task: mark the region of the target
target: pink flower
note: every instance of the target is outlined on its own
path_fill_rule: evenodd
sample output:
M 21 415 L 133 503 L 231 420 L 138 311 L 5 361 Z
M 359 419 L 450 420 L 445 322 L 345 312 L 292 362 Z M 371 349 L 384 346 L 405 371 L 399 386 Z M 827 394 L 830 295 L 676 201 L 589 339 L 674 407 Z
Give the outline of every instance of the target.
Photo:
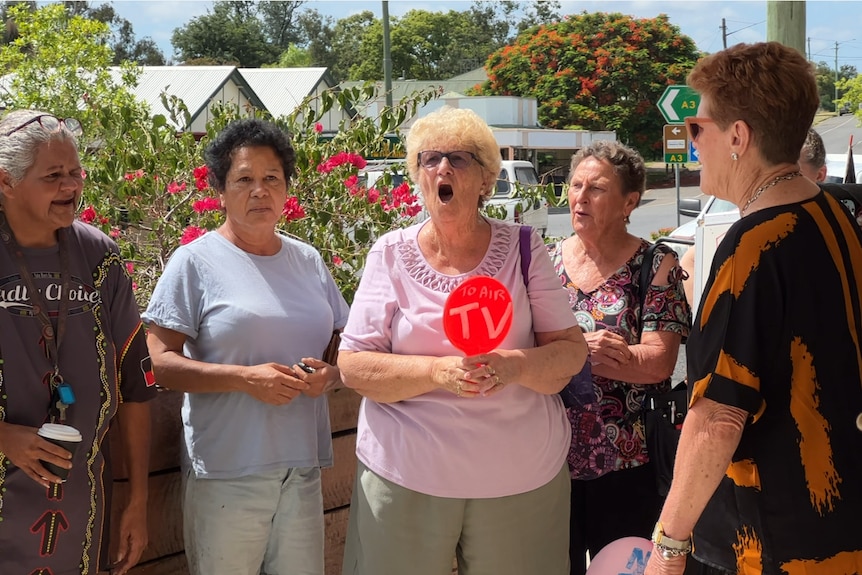
M 197 226 L 191 225 L 186 228 L 183 232 L 180 241 L 181 245 L 187 244 L 193 241 L 206 233 L 206 230 Z
M 174 181 L 167 186 L 167 190 L 169 194 L 175 194 L 182 191 L 185 191 L 187 183 L 183 182 L 179 184 Z
M 103 216 L 99 218 L 99 223 L 103 225 L 109 223 L 109 218 Z
M 194 168 L 193 173 L 193 177 L 197 180 L 204 179 L 208 179 L 208 167 L 205 165 L 203 165 L 198 167 Z
M 205 197 L 204 199 L 195 201 L 192 206 L 194 211 L 199 214 L 211 211 L 216 211 L 221 209 L 221 204 L 218 198 L 212 197 Z
M 89 205 L 82 211 L 79 217 L 81 221 L 88 224 L 91 224 L 96 220 L 97 214 L 93 206 Z
M 112 228 L 109 233 L 110 237 L 114 239 L 115 239 L 119 238 L 121 234 L 121 230 L 120 229 L 116 227 L 112 227 Z
M 323 127 L 321 123 L 315 123 L 314 128 L 314 129 L 316 133 L 320 133 L 323 132 Z
M 298 198 L 295 196 L 291 196 L 286 201 L 283 208 L 283 214 L 288 222 L 291 221 L 303 218 L 307 215 L 304 209 L 300 204 Z
M 199 179 L 195 181 L 195 185 L 197 190 L 202 191 L 208 188 L 208 183 L 206 179 Z
M 380 195 L 380 193 L 377 189 L 372 187 L 368 190 L 367 195 L 367 199 L 368 203 L 376 203 Z
M 345 179 L 343 183 L 344 183 L 345 187 L 350 188 L 351 188 L 357 185 L 358 181 L 358 175 L 354 174 Z
M 86 170 L 82 168 L 81 171 L 81 177 L 82 179 L 86 179 L 87 178 L 87 174 Z
M 144 172 L 141 168 L 132 173 L 127 173 L 124 175 L 124 179 L 128 181 L 132 181 L 136 179 L 138 179 L 144 176 Z
M 128 273 L 130 274 L 134 273 L 134 264 L 130 262 L 127 262 L 125 265 L 126 268 Z
M 133 291 L 136 291 L 138 288 L 138 284 L 136 282 L 132 282 L 132 287 Z
M 340 267 L 343 263 L 343 259 L 338 256 L 333 256 L 332 261 L 333 265 Z
M 318 173 L 329 173 L 335 168 L 344 164 L 348 163 L 359 169 L 365 168 L 367 164 L 366 160 L 359 154 L 344 152 L 339 152 L 317 166 Z
M 402 210 L 401 214 L 406 217 L 412 217 L 417 215 L 422 210 L 421 206 L 417 204 L 418 205 L 408 205 Z

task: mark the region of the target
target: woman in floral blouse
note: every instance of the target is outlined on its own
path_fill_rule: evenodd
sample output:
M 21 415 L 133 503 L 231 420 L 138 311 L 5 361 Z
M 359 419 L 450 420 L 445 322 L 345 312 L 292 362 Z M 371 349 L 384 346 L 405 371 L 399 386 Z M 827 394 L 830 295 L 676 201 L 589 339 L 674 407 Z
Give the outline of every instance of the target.
M 594 402 L 567 408 L 574 439 L 568 456 L 572 478 L 570 551 L 572 575 L 586 572 L 585 555 L 588 550 L 592 557 L 609 542 L 629 535 L 649 538 L 662 504 L 647 451 L 639 413 L 643 397 L 647 390 L 668 391 L 681 341 L 690 331 L 690 310 L 681 284 L 684 274 L 672 249 L 659 245 L 650 264 L 654 272 L 641 309 L 642 291 L 638 277 L 649 242 L 626 231 L 631 212 L 638 206 L 645 187 L 645 166 L 636 151 L 615 142 L 598 142 L 579 151 L 572 159 L 568 198 L 574 235 L 547 247 L 558 274 L 569 292 L 570 305 L 590 347 Z

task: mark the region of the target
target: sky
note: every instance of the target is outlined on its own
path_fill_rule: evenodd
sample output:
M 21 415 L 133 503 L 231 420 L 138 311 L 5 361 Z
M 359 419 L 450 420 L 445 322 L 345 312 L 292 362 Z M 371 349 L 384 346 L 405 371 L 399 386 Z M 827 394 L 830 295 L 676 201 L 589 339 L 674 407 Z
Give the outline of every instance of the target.
M 722 49 L 721 18 L 726 20 L 728 46 L 740 42 L 766 41 L 767 2 L 743 0 L 598 0 L 578 1 L 562 0 L 561 5 L 563 15 L 600 11 L 615 11 L 641 18 L 651 18 L 663 13 L 704 51 L 713 52 Z M 823 61 L 834 69 L 837 43 L 838 67 L 849 63 L 862 72 L 862 1 L 806 0 L 806 26 L 810 58 L 816 62 Z M 194 18 L 206 14 L 212 3 L 196 0 L 120 0 L 113 3 L 118 13 L 131 22 L 137 38 L 149 36 L 157 43 L 168 60 L 174 55 L 170 42 L 172 32 Z M 357 0 L 351 1 L 312 0 L 302 7 L 316 9 L 323 14 L 339 19 L 369 9 L 380 17 L 382 2 Z M 399 17 L 413 8 L 431 11 L 468 10 L 471 1 L 441 0 L 389 0 L 389 15 Z

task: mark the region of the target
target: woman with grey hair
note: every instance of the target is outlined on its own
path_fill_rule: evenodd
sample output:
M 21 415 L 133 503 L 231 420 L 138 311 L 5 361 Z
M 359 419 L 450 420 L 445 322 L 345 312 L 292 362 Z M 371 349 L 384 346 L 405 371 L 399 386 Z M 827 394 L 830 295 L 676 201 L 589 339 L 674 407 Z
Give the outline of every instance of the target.
M 450 573 L 456 555 L 460 575 L 480 573 L 564 575 L 567 571 L 567 547 L 569 482 L 564 464 L 570 435 L 559 392 L 585 362 L 586 346 L 544 250 L 542 239 L 535 231 L 483 216 L 478 208 L 494 187 L 500 170 L 500 150 L 491 130 L 473 111 L 445 107 L 415 122 L 407 139 L 407 163 L 431 217 L 422 223 L 386 234 L 371 249 L 343 336 L 339 364 L 346 384 L 364 396 L 358 423 L 358 469 L 353 493 L 343 571 L 344 575 L 442 575 Z M 443 326 L 444 306 L 449 294 L 474 276 L 492 276 L 508 288 L 513 301 L 511 330 L 493 351 L 465 356 L 446 337 Z M 522 269 L 521 252 L 531 256 Z
M 150 419 L 147 401 L 155 395 L 142 370 L 147 354 L 143 331 L 129 276 L 115 243 L 97 229 L 74 219 L 83 189 L 83 174 L 75 143 L 83 128 L 77 120 L 31 110 L 11 111 L 0 123 L 0 384 L 0 573 L 70 573 L 93 574 L 111 567 L 116 574 L 123 574 L 136 564 L 147 543 L 146 513 Z M 119 425 L 129 476 L 129 501 L 113 530 L 119 555 L 110 561 L 108 536 L 112 479 L 107 432 L 112 422 Z M 36 434 L 44 424 L 69 426 L 80 432 L 80 445 L 70 452 Z M 65 427 L 50 427 L 51 431 L 74 432 Z
M 568 198 L 574 235 L 547 247 L 560 280 L 568 290 L 570 307 L 589 345 L 594 399 L 566 408 L 574 435 L 568 458 L 572 479 L 570 545 L 571 575 L 584 574 L 586 552 L 594 555 L 610 542 L 625 536 L 649 536 L 662 502 L 645 440 L 645 431 L 638 412 L 647 391 L 668 392 L 682 338 L 688 335 L 691 314 L 682 287 L 683 272 L 672 249 L 658 244 L 651 261 L 644 261 L 650 243 L 628 232 L 626 225 L 630 215 L 639 204 L 645 188 L 645 166 L 638 152 L 615 141 L 600 141 L 580 150 L 572 159 Z M 650 266 L 651 283 L 640 286 L 641 267 Z

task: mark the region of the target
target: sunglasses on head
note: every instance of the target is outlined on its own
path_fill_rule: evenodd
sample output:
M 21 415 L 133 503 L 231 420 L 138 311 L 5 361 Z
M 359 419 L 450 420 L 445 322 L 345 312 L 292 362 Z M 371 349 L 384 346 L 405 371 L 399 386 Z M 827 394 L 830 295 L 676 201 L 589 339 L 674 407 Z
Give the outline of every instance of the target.
M 465 151 L 455 151 L 446 153 L 438 151 L 423 151 L 418 154 L 418 162 L 421 167 L 429 169 L 437 168 L 444 158 L 448 159 L 450 166 L 455 169 L 464 169 L 470 166 L 474 160 L 478 165 L 483 165 L 476 155 L 471 152 Z
M 43 114 L 34 117 L 17 127 L 3 134 L 5 138 L 33 123 L 38 123 L 44 129 L 49 132 L 55 132 L 60 130 L 61 126 L 65 128 L 76 137 L 83 135 L 83 128 L 79 120 L 72 118 L 58 118 L 55 116 L 47 114 Z
M 714 119 L 703 117 L 686 117 L 684 120 L 691 141 L 696 141 L 703 128 L 702 124 L 709 123 L 715 123 Z

